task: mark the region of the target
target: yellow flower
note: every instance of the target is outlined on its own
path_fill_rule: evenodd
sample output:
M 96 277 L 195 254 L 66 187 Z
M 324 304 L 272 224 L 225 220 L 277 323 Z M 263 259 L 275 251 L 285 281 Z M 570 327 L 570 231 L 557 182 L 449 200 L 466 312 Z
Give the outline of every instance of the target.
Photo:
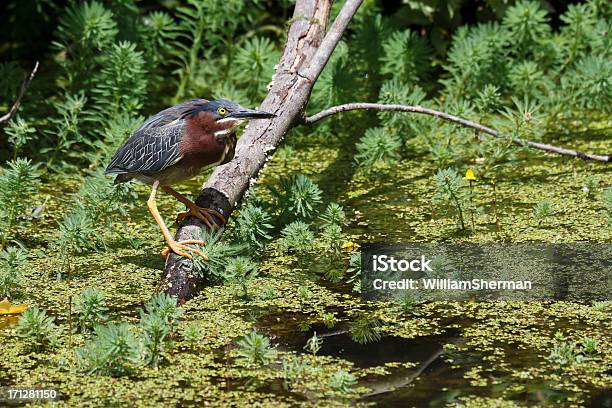
M 0 315 L 5 315 L 20 314 L 28 308 L 28 305 L 24 304 L 20 304 L 14 305 L 6 298 L 4 300 L 0 301 Z
M 463 178 L 464 180 L 471 181 L 476 181 L 477 179 L 472 169 L 470 168 L 468 168 L 464 177 Z
M 350 242 L 345 242 L 342 244 L 342 248 L 344 249 L 348 249 L 350 251 L 354 251 L 358 249 L 359 247 L 359 245 L 357 243 L 348 241 Z

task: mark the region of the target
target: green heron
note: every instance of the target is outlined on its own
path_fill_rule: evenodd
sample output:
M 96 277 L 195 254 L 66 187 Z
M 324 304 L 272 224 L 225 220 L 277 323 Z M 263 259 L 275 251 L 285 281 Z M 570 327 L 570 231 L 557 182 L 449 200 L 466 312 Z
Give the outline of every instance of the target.
M 227 163 L 233 158 L 236 141 L 235 126 L 246 120 L 272 118 L 275 114 L 243 108 L 236 103 L 222 99 L 210 101 L 203 99 L 193 99 L 166 109 L 148 118 L 117 151 L 105 171 L 105 175 L 116 175 L 115 184 L 126 182 L 133 179 L 152 185 L 152 189 L 147 206 L 160 228 L 168 246 L 161 254 L 166 255 L 170 250 L 179 255 L 192 258 L 187 252 L 192 252 L 207 259 L 201 251 L 188 245 L 206 245 L 202 240 L 175 241 L 159 213 L 156 203 L 156 194 L 158 187 L 172 195 L 188 208 L 187 212 L 179 214 L 178 220 L 190 215 L 199 218 L 210 228 L 218 227 L 216 217 L 222 224 L 226 222 L 222 214 L 214 210 L 200 207 L 173 189 L 170 185 L 192 178 L 201 172 L 204 168 Z

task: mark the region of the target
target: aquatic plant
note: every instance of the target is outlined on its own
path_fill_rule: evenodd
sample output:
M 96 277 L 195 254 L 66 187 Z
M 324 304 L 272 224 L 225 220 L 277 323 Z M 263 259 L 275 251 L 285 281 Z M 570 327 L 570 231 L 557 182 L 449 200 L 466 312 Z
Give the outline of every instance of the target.
M 282 250 L 294 253 L 300 256 L 302 256 L 312 251 L 314 246 L 314 235 L 307 224 L 301 221 L 295 221 L 285 227 L 281 232 L 280 246 Z
M 27 208 L 33 204 L 32 200 L 39 190 L 40 184 L 40 174 L 37 165 L 32 164 L 32 161 L 28 159 L 18 158 L 7 163 L 7 167 L 0 169 L 0 247 L 5 246 L 10 238 L 12 233 L 12 229 L 17 216 L 23 213 Z
M 378 341 L 383 337 L 378 329 L 381 324 L 379 320 L 374 318 L 370 318 L 365 315 L 360 315 L 353 320 L 350 325 L 349 333 L 352 340 L 360 344 L 365 344 Z
M 584 361 L 584 356 L 580 354 L 576 347 L 574 343 L 563 341 L 554 344 L 550 354 L 545 358 L 554 363 L 561 365 L 568 365 Z
M 349 265 L 347 269 L 347 274 L 349 278 L 346 283 L 352 284 L 352 290 L 357 293 L 361 293 L 362 274 L 361 257 L 361 253 L 355 253 L 350 256 L 349 261 Z
M 351 392 L 357 383 L 355 376 L 349 372 L 343 369 L 340 369 L 335 372 L 329 377 L 329 384 L 332 389 L 337 392 L 342 394 L 346 394 Z
M 467 192 L 465 182 L 456 170 L 451 168 L 446 169 L 441 169 L 434 175 L 435 187 L 435 192 L 433 198 L 434 203 L 440 204 L 444 204 L 446 208 L 453 208 L 457 217 L 457 221 L 463 231 L 465 228 L 463 213 L 463 208 L 466 204 Z
M 171 326 L 175 324 L 178 319 L 183 315 L 183 310 L 178 307 L 176 298 L 164 293 L 157 293 L 152 296 L 150 300 L 145 303 L 144 309 L 140 311 L 141 318 L 147 315 L 155 315 L 160 317 L 160 318 Z
M 322 192 L 318 186 L 310 179 L 303 174 L 299 174 L 288 177 L 283 177 L 277 187 L 272 187 L 271 192 L 275 197 L 280 208 L 281 212 L 280 219 L 308 218 L 312 216 L 316 208 L 322 201 Z
M 195 349 L 196 345 L 203 339 L 204 335 L 200 325 L 195 322 L 192 322 L 184 327 L 182 334 L 183 338 L 188 344 L 191 349 Z
M 134 331 L 133 327 L 127 323 L 110 323 L 106 325 L 96 326 L 94 329 L 94 338 L 86 342 L 84 346 L 75 350 L 76 363 L 78 368 L 88 374 L 94 374 L 114 376 L 118 376 L 127 374 L 142 364 L 144 352 L 142 343 Z
M 144 351 L 142 355 L 144 363 L 153 367 L 157 367 L 164 352 L 165 352 L 173 347 L 173 343 L 169 342 L 168 338 L 171 332 L 171 324 L 167 319 L 163 310 L 159 309 L 154 313 L 141 314 L 141 319 L 139 325 L 141 329 L 141 340 Z
M 77 207 L 69 212 L 59 224 L 57 236 L 51 238 L 50 246 L 57 254 L 58 267 L 57 274 L 59 279 L 62 273 L 66 271 L 71 274 L 71 262 L 72 258 L 75 254 L 83 252 L 84 250 L 94 248 L 97 243 L 94 226 L 90 218 L 83 208 Z
M 589 355 L 593 355 L 599 353 L 600 351 L 601 342 L 598 340 L 590 337 L 586 337 L 582 339 L 581 344 L 583 350 L 585 354 Z
M 114 221 L 119 217 L 126 214 L 128 209 L 134 206 L 136 195 L 132 190 L 129 185 L 125 184 L 114 185 L 106 178 L 101 170 L 97 170 L 84 180 L 85 182 L 75 196 L 76 206 L 84 212 L 94 225 L 103 224 L 110 230 Z
M 16 327 L 17 335 L 24 339 L 33 349 L 41 350 L 56 344 L 58 340 L 58 328 L 53 317 L 47 315 L 45 311 L 40 309 L 36 306 L 32 306 L 25 310 L 21 316 Z
M 96 288 L 87 288 L 80 294 L 76 302 L 74 309 L 77 316 L 77 323 L 81 332 L 87 332 L 93 329 L 97 325 L 102 323 L 108 318 L 107 313 L 108 309 L 106 305 L 106 301 L 105 294 L 100 290 Z
M 595 303 L 594 301 L 592 306 L 594 310 L 602 312 L 605 312 L 609 306 L 610 307 L 612 304 L 612 302 L 610 301 L 596 301 Z
M 549 199 L 545 199 L 536 203 L 533 208 L 534 216 L 538 222 L 538 226 L 546 219 L 550 217 L 554 214 L 554 208 L 552 203 Z
M 72 158 L 80 158 L 72 148 L 77 145 L 86 141 L 86 136 L 84 130 L 84 119 L 82 114 L 85 108 L 87 101 L 86 96 L 82 93 L 73 94 L 67 93 L 60 98 L 51 102 L 52 106 L 56 112 L 56 116 L 51 117 L 50 121 L 52 126 L 45 131 L 49 140 L 42 148 L 41 152 L 47 156 L 45 164 L 48 168 L 59 171 L 67 162 L 63 159 Z M 59 165 L 55 162 L 60 160 Z
M 321 234 L 321 240 L 325 249 L 334 252 L 338 253 L 341 249 L 342 239 L 343 238 L 342 229 L 339 225 L 334 224 L 330 224 L 323 227 Z
M 608 187 L 602 194 L 602 203 L 605 210 L 609 219 L 609 222 L 612 223 L 612 187 Z
M 11 120 L 4 130 L 8 136 L 8 142 L 13 148 L 13 160 L 15 160 L 20 151 L 29 141 L 33 139 L 33 134 L 36 133 L 36 129 L 29 124 L 19 116 L 17 116 Z
M 324 227 L 334 225 L 341 227 L 347 225 L 347 218 L 345 213 L 342 207 L 336 203 L 329 203 L 324 212 L 319 217 Z
M 270 344 L 270 340 L 266 337 L 253 331 L 240 339 L 236 343 L 238 347 L 236 351 L 237 361 L 246 365 L 266 365 L 272 362 L 276 358 L 277 354 L 275 349 L 271 348 Z
M 269 213 L 261 208 L 251 204 L 248 204 L 241 209 L 236 220 L 235 234 L 241 242 L 247 244 L 251 250 L 261 249 L 264 245 L 266 241 L 272 238 L 269 234 L 273 227 L 271 223 L 271 217 Z
M 226 281 L 238 283 L 242 289 L 242 294 L 244 298 L 248 298 L 248 283 L 258 276 L 258 271 L 257 264 L 247 257 L 239 256 L 227 260 L 225 266 L 225 271 L 223 272 L 223 276 Z
M 312 334 L 314 335 L 308 339 L 304 347 L 304 349 L 314 355 L 315 355 L 320 351 L 323 341 L 319 336 L 318 338 L 316 331 Z
M 327 313 L 323 313 L 322 316 L 322 320 L 324 325 L 328 328 L 332 328 L 336 325 L 337 321 L 335 314 L 333 312 L 329 312 Z
M 296 292 L 298 299 L 302 302 L 306 302 L 311 298 L 313 294 L 312 293 L 308 287 L 302 285 L 297 288 Z
M 194 257 L 191 261 L 186 258 L 182 261 L 193 265 L 194 271 L 203 276 L 214 281 L 223 280 L 223 274 L 225 270 L 225 264 L 227 259 L 237 255 L 244 250 L 244 245 L 231 244 L 223 239 L 223 230 L 211 231 L 207 229 L 203 229 L 199 239 L 207 244 L 202 247 L 197 247 L 209 258 L 205 261 L 201 256 Z
M 599 176 L 593 175 L 589 175 L 585 178 L 582 190 L 587 194 L 587 197 L 591 198 L 594 196 L 594 192 L 598 189 L 601 179 Z
M 356 145 L 356 149 L 355 160 L 359 166 L 363 168 L 368 172 L 376 168 L 385 167 L 395 162 L 399 159 L 399 152 L 402 145 L 400 138 L 396 135 L 383 128 L 370 128 L 366 130 L 364 135 Z
M 24 267 L 27 261 L 26 251 L 19 247 L 10 247 L 0 250 L 0 299 L 7 298 L 14 299 L 24 285 L 23 274 Z
M 286 390 L 291 386 L 296 386 L 304 378 L 308 371 L 312 370 L 311 366 L 300 358 L 296 357 L 289 361 L 284 359 L 282 363 L 283 381 L 283 385 Z

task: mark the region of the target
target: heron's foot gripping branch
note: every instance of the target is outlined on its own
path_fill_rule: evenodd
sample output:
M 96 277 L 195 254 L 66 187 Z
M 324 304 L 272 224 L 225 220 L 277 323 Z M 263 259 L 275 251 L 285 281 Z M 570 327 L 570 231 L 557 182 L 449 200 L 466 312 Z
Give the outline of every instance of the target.
M 189 206 L 189 211 L 178 213 L 176 220 L 177 224 L 181 224 L 184 219 L 190 216 L 196 217 L 202 221 L 208 228 L 216 230 L 220 229 L 223 224 L 224 226 L 227 222 L 225 217 L 219 212 L 215 210 L 207 208 L 198 207 L 197 205 L 193 204 L 193 206 Z M 219 225 L 218 220 L 221 221 L 221 225 Z
M 192 255 L 187 252 L 191 252 L 201 257 L 206 261 L 210 260 L 204 253 L 197 249 L 187 245 L 195 245 L 204 246 L 206 242 L 199 240 L 193 240 L 177 241 L 173 240 L 168 242 L 168 246 L 161 251 L 162 257 L 166 258 L 170 252 L 173 252 L 180 256 L 192 259 Z

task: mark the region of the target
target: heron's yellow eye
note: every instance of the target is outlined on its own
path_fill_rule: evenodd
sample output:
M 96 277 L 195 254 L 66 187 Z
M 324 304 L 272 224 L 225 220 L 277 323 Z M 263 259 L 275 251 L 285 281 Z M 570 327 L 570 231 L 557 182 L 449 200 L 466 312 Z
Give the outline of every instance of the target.
M 219 115 L 224 116 L 228 113 L 227 109 L 223 107 L 219 107 L 217 111 Z

